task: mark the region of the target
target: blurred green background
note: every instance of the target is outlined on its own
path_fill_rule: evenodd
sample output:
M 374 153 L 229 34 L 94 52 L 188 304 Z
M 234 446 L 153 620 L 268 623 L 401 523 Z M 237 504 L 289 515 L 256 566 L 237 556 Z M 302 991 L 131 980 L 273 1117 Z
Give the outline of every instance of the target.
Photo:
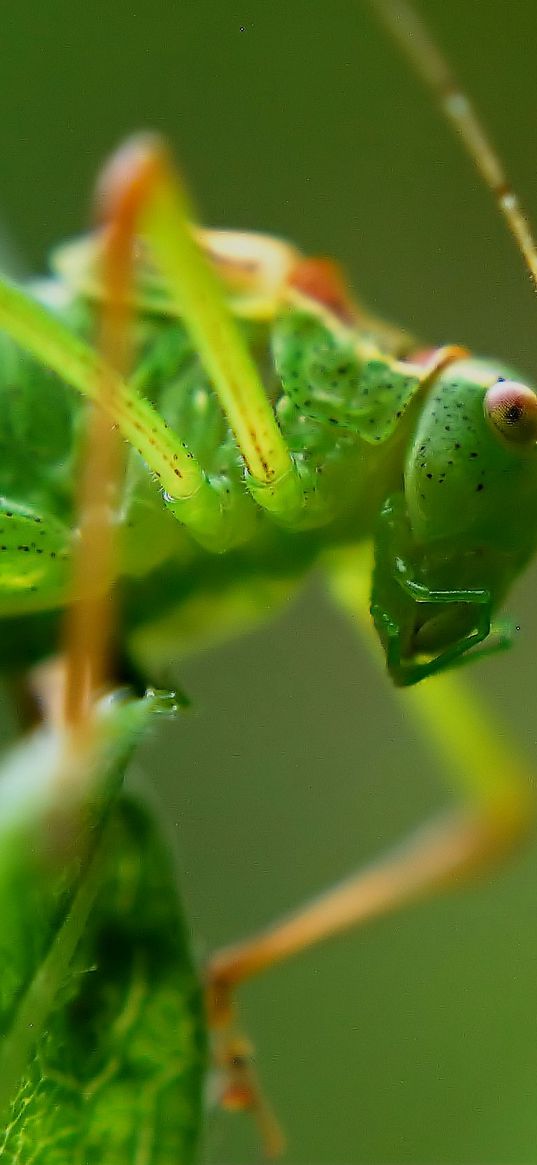
M 456 341 L 509 360 L 537 377 L 537 302 L 491 201 L 425 94 L 372 22 L 361 0 L 112 0 L 23 0 L 3 9 L 0 73 L 0 213 L 19 268 L 40 271 L 50 246 L 88 223 L 91 185 L 101 161 L 122 136 L 143 127 L 163 130 L 175 147 L 208 224 L 273 231 L 344 261 L 362 295 L 374 308 L 434 342 Z M 242 994 L 244 1019 L 258 1047 L 264 1080 L 289 1136 L 288 1161 L 298 1165 L 423 1165 L 427 1162 L 520 1165 L 537 1158 L 537 851 L 534 845 L 475 888 L 426 904 L 306 955 L 249 986 Z M 272 626 L 182 667 L 181 678 L 195 703 L 195 712 L 146 748 L 143 762 L 177 828 L 188 908 L 200 953 L 244 933 L 345 873 L 422 819 L 445 799 L 441 762 L 416 742 L 403 703 L 371 668 L 339 616 L 330 610 L 315 579 L 303 599 Z M 536 0 L 423 0 L 422 6 L 484 114 L 529 207 L 537 211 L 537 86 L 531 53 L 537 34 Z M 512 655 L 476 668 L 471 677 L 537 769 L 535 569 L 510 599 L 522 629 Z M 218 1165 L 238 1165 L 258 1159 L 254 1132 L 246 1120 L 219 1116 L 210 1121 L 203 1158 Z

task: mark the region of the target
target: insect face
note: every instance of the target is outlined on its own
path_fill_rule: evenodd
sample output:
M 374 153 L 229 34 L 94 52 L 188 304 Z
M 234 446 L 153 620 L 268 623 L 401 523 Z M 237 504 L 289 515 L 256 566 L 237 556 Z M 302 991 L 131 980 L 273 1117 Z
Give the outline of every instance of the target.
M 420 415 L 405 464 L 403 494 L 389 500 L 382 513 L 377 540 L 377 559 L 392 581 L 382 584 L 377 568 L 372 607 L 377 628 L 387 650 L 389 667 L 397 683 L 413 683 L 429 672 L 440 670 L 490 635 L 492 617 L 513 581 L 536 549 L 537 535 L 533 518 L 537 505 L 537 397 L 533 390 L 481 360 L 456 361 L 440 374 L 431 389 Z
M 481 360 L 455 362 L 440 375 L 422 410 L 405 466 L 405 493 L 411 530 L 418 546 L 423 549 L 448 539 L 453 541 L 456 555 L 465 549 L 494 548 L 518 562 L 521 553 L 524 559 L 535 545 L 534 524 L 530 518 L 537 496 L 537 398 L 533 390 L 500 374 Z

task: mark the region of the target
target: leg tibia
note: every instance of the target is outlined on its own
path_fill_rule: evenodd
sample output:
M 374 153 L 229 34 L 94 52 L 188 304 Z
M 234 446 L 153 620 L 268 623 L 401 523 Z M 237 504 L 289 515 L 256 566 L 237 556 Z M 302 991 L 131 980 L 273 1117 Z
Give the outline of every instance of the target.
M 247 485 L 274 486 L 274 492 L 267 494 L 270 509 L 277 512 L 280 480 L 285 482 L 283 501 L 284 514 L 292 504 L 298 511 L 302 504 L 301 489 L 289 454 L 252 358 L 241 336 L 213 271 L 203 258 L 189 224 L 190 208 L 181 185 L 173 170 L 162 142 L 152 137 L 141 137 L 128 142 L 113 158 L 104 174 L 101 190 L 104 217 L 111 223 L 130 222 L 147 240 L 168 282 L 171 303 L 183 319 L 217 394 L 236 439 L 247 469 Z M 262 504 L 265 494 L 261 491 L 257 500 Z
M 531 777 L 523 758 L 506 732 L 499 736 L 496 716 L 492 717 L 473 692 L 451 673 L 437 676 L 400 694 L 399 698 L 414 718 L 420 734 L 437 750 L 451 786 L 463 792 L 471 810 L 489 822 L 493 833 L 503 832 L 507 839 L 515 835 L 532 813 Z M 325 561 L 331 595 L 349 618 L 352 626 L 358 632 L 377 663 L 382 661 L 368 608 L 371 571 L 371 551 L 369 547 L 361 546 L 330 554 Z
M 114 371 L 105 364 L 101 357 L 76 336 L 59 320 L 21 290 L 13 285 L 0 281 L 0 326 L 18 343 L 38 360 L 89 399 L 96 400 L 127 442 L 138 450 L 164 492 L 165 499 L 195 537 L 220 549 L 225 549 L 229 541 L 228 530 L 220 543 L 222 500 L 209 484 L 202 468 L 185 445 L 168 427 L 157 411 Z M 99 387 L 106 382 L 107 393 L 99 393 Z
M 506 840 L 504 829 L 476 814 L 460 812 L 425 826 L 395 849 L 265 930 L 216 954 L 209 964 L 209 980 L 212 1000 L 217 1019 L 229 1011 L 230 991 L 241 982 L 271 966 L 327 938 L 361 925 L 456 882 L 495 857 L 504 847 Z

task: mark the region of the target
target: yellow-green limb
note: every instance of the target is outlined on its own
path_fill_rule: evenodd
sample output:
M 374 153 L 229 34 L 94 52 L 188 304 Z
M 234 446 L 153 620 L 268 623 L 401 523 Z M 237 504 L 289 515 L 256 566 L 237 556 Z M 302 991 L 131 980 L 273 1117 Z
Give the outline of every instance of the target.
M 434 892 L 457 883 L 511 848 L 526 830 L 534 812 L 529 771 L 514 747 L 498 736 L 497 727 L 466 686 L 450 675 L 433 677 L 398 696 L 412 713 L 421 734 L 435 747 L 451 786 L 464 793 L 463 807 L 449 810 L 437 820 L 425 825 L 391 851 L 350 876 L 318 898 L 271 925 L 258 934 L 214 954 L 208 969 L 209 997 L 216 1025 L 232 1022 L 231 995 L 238 983 L 332 935 L 363 924 Z M 368 598 L 371 563 L 368 547 L 330 553 L 325 565 L 333 598 L 345 611 L 379 660 L 381 654 L 372 632 Z
M 216 274 L 205 260 L 193 236 L 188 202 L 181 183 L 173 170 L 163 143 L 153 136 L 142 136 L 133 139 L 120 149 L 104 172 L 102 184 L 105 219 L 113 220 L 125 211 L 125 206 L 134 207 L 139 230 L 148 243 L 168 283 L 170 297 L 190 333 L 201 360 L 211 380 L 235 437 L 247 471 L 246 484 L 259 504 L 287 522 L 303 507 L 303 497 L 296 471 L 253 360 L 227 304 Z
M 464 797 L 465 802 L 487 818 L 507 843 L 528 822 L 534 811 L 531 776 L 527 766 L 507 732 L 498 733 L 498 724 L 470 687 L 457 674 L 446 672 L 396 694 L 406 711 L 410 711 L 419 731 L 440 756 L 451 786 Z M 365 545 L 331 555 L 328 574 L 332 595 L 349 616 L 363 638 L 374 659 L 383 666 L 383 657 L 376 639 L 369 613 L 369 590 L 371 574 L 371 549 Z
M 54 315 L 16 286 L 6 281 L 0 281 L 0 327 L 38 360 L 89 399 L 99 403 L 123 436 L 141 455 L 165 492 L 176 504 L 177 515 L 193 533 L 205 541 L 218 540 L 221 524 L 221 504 L 218 494 L 210 486 L 201 467 L 185 444 L 174 435 L 154 408 L 102 360 L 100 356 L 74 334 Z M 108 388 L 105 395 L 99 391 L 104 382 Z

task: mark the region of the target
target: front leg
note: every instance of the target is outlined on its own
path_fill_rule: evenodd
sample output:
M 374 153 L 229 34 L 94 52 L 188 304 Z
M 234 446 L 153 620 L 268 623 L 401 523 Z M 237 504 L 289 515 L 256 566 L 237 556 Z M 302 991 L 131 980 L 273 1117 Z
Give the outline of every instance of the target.
M 483 566 L 483 557 L 470 550 L 461 552 L 454 563 L 441 547 L 427 557 L 415 545 L 408 521 L 404 496 L 396 493 L 386 501 L 380 514 L 375 540 L 371 610 L 374 625 L 385 652 L 388 671 L 396 686 L 406 687 L 472 659 L 511 646 L 511 629 L 506 621 L 492 621 L 493 599 L 489 589 L 474 580 Z M 452 584 L 453 566 L 458 580 L 458 586 Z

